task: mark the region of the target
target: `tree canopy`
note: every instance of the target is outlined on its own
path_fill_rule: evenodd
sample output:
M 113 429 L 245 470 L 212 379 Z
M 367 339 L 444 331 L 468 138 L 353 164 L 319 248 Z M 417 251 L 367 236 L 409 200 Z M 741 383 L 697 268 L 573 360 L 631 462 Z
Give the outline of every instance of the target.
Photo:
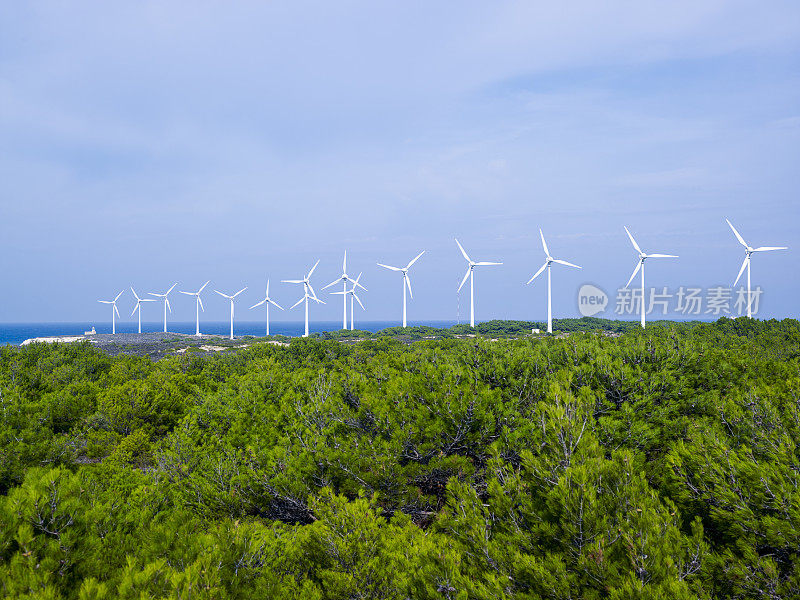
M 562 338 L 421 340 L 408 345 L 386 335 L 351 344 L 321 339 L 296 339 L 284 347 L 264 343 L 214 356 L 189 353 L 157 361 L 126 355 L 110 357 L 84 343 L 0 348 L 0 597 L 101 599 L 106 598 L 514 599 L 563 598 L 797 598 L 800 589 L 800 322 L 723 319 L 715 323 L 627 328 L 618 338 L 595 332 L 575 332 Z

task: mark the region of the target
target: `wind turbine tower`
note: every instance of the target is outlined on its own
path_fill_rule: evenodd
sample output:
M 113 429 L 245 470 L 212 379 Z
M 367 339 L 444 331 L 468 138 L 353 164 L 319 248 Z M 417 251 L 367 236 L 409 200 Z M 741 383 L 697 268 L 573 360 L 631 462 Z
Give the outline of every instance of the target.
M 342 329 L 347 329 L 347 298 L 348 294 L 347 285 L 348 281 L 353 282 L 355 286 L 363 287 L 347 275 L 346 262 L 346 252 L 345 250 L 342 270 L 342 274 L 335 280 L 321 289 L 326 289 L 331 287 L 340 281 L 343 283 L 343 288 L 341 294 L 343 297 L 343 324 Z
M 387 269 L 403 273 L 402 274 L 403 280 L 403 312 L 402 327 L 406 329 L 407 323 L 407 311 L 406 288 L 407 288 L 409 296 L 413 299 L 413 295 L 409 277 L 408 276 L 408 272 L 410 268 L 426 251 L 422 251 L 403 268 L 386 265 L 381 263 L 377 263 L 378 265 Z
M 746 243 L 743 238 L 728 219 L 726 220 L 737 239 L 745 249 L 745 257 L 735 281 L 733 285 L 737 284 L 746 267 L 747 270 L 747 314 L 748 318 L 753 318 L 751 313 L 752 307 L 751 282 L 750 266 L 751 260 L 751 255 L 756 252 L 783 250 L 789 249 L 786 247 L 775 247 L 765 246 L 753 248 Z
M 471 260 L 462 246 L 456 238 L 455 240 L 457 245 L 468 264 L 468 267 L 466 273 L 459 286 L 457 292 L 459 292 L 469 277 L 470 283 L 470 323 L 471 327 L 475 328 L 474 313 L 474 268 L 477 266 L 494 266 L 501 265 L 504 263 L 496 262 L 476 262 Z
M 357 294 L 356 289 L 358 286 L 367 291 L 365 287 L 359 283 L 360 278 L 362 274 L 360 272 L 358 276 L 355 280 L 351 280 L 353 284 L 352 288 L 349 290 L 346 289 L 342 291 L 332 292 L 332 294 L 341 295 L 345 296 L 345 304 L 346 306 L 347 296 L 350 296 L 350 331 L 354 330 L 354 301 L 357 301 L 364 311 L 366 309 Z
M 234 338 L 234 302 L 236 297 L 247 289 L 247 286 L 232 295 L 228 295 L 221 292 L 217 290 L 214 290 L 216 293 L 230 301 L 230 339 L 233 340 Z
M 115 318 L 120 316 L 116 303 L 119 298 L 123 294 L 124 290 L 116 296 L 114 300 L 109 301 L 105 300 L 98 300 L 98 302 L 112 305 L 112 334 L 116 334 L 115 327 Z
M 533 276 L 528 280 L 527 284 L 533 282 L 546 268 L 547 272 L 547 309 L 548 313 L 547 322 L 547 332 L 552 334 L 552 306 L 551 283 L 551 267 L 552 263 L 556 263 L 575 268 L 581 269 L 582 267 L 564 260 L 553 258 L 550 253 L 541 229 L 539 229 L 542 245 L 546 258 L 545 262 Z
M 211 281 L 207 281 L 197 292 L 181 291 L 180 293 L 185 295 L 194 296 L 196 300 L 196 331 L 195 335 L 200 337 L 199 322 L 199 313 L 202 309 L 204 313 L 204 307 L 200 295 L 205 288 Z
M 176 287 L 177 283 L 176 283 L 163 294 L 161 294 L 150 292 L 149 294 L 158 298 L 163 298 L 164 302 L 164 306 L 163 323 L 164 323 L 163 330 L 166 334 L 167 330 L 167 309 L 171 314 L 171 306 L 169 302 L 168 296 L 175 287 Z
M 303 337 L 309 337 L 309 319 L 308 302 L 310 299 L 323 304 L 326 303 L 318 299 L 310 283 L 310 278 L 320 261 L 318 259 L 315 264 L 304 278 L 297 280 L 282 280 L 284 283 L 303 284 L 304 290 L 304 296 L 288 310 L 291 310 L 305 300 L 305 332 Z
M 156 302 L 152 299 L 139 298 L 134 289 L 131 287 L 133 294 L 136 299 L 136 304 L 131 314 L 131 317 L 134 313 L 138 312 L 138 333 L 141 334 L 141 303 L 146 302 Z
M 649 258 L 679 258 L 675 255 L 661 254 L 648 254 L 643 252 L 626 226 L 624 228 L 634 248 L 639 255 L 639 260 L 631 276 L 626 284 L 627 289 L 637 272 L 641 271 L 641 327 L 645 328 L 645 272 L 644 263 Z
M 284 310 L 280 305 L 270 298 L 269 293 L 269 279 L 266 285 L 266 290 L 264 299 L 249 308 L 254 309 L 262 305 L 266 305 L 266 335 L 269 336 L 270 334 L 269 321 L 269 305 L 271 304 L 275 306 L 281 310 Z

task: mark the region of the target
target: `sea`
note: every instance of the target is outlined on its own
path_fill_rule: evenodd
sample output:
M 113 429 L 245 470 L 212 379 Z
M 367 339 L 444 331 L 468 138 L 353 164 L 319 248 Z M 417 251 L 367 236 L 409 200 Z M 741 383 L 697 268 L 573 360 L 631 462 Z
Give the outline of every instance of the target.
M 47 323 L 0 323 L 0 345 L 18 345 L 27 339 L 38 337 L 69 336 L 77 336 L 91 330 L 93 325 L 97 334 L 111 334 L 111 323 L 49 322 Z M 271 321 L 270 326 L 271 335 L 300 336 L 304 333 L 304 321 L 289 322 Z M 236 321 L 235 326 L 235 336 L 265 336 L 265 321 Z M 230 321 L 200 322 L 201 334 L 230 335 Z M 401 325 L 396 321 L 356 321 L 356 328 L 373 332 Z M 341 330 L 341 321 L 313 321 L 308 325 L 311 333 Z M 168 322 L 168 331 L 178 333 L 195 334 L 195 321 L 190 322 Z M 409 321 L 408 326 L 427 326 L 443 328 L 455 325 L 455 321 Z M 134 322 L 118 322 L 116 327 L 117 333 L 137 333 L 138 324 Z M 163 331 L 163 322 L 142 323 L 142 332 L 156 332 Z

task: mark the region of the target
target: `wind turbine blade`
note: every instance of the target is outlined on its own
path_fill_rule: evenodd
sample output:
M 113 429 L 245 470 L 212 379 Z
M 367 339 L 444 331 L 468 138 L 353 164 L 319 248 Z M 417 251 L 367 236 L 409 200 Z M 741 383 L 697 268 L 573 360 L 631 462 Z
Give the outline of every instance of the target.
M 264 299 L 254 305 L 249 308 L 252 309 L 259 307 L 267 302 L 267 298 Z
M 677 255 L 659 254 L 648 254 L 647 257 L 650 258 L 678 258 L 678 256 Z
M 203 313 L 204 311 L 204 306 L 202 302 L 202 300 L 198 294 L 196 297 L 202 311 Z
M 231 297 L 234 298 L 240 294 L 248 289 L 247 285 L 245 288 L 243 288 L 237 292 Z
M 354 281 L 354 285 L 353 288 L 358 287 L 365 291 L 368 291 L 367 288 L 358 282 L 358 278 Z M 359 277 L 360 279 L 360 274 Z
M 289 310 L 293 309 L 294 308 L 300 304 L 306 299 L 307 295 L 305 295 L 293 305 L 291 306 Z
M 631 276 L 628 281 L 624 287 L 627 288 L 633 279 L 639 271 L 642 265 L 642 260 L 639 260 Z
M 134 296 L 137 300 L 138 302 L 139 298 L 134 289 L 131 286 L 131 291 L 132 291 Z
M 165 296 L 169 295 L 172 291 L 177 285 L 177 281 L 176 283 L 172 285 L 169 289 L 164 295 Z
M 346 266 L 347 252 L 345 249 L 344 253 L 343 266 L 343 273 L 346 273 L 347 271 Z
M 302 280 L 281 280 L 281 282 L 288 283 L 297 284 L 306 283 Z
M 459 248 L 463 256 L 467 262 L 472 262 L 471 260 L 464 249 L 460 243 L 456 238 L 455 241 Z
M 215 293 L 219 294 L 219 295 L 229 299 L 232 297 L 230 296 L 229 296 L 217 290 L 214 290 Z
M 123 290 L 119 292 L 119 293 L 114 300 L 115 303 L 121 296 L 124 292 L 124 290 Z
M 190 296 L 194 296 L 197 295 L 193 292 L 185 291 L 180 291 L 181 294 L 190 295 Z
M 402 269 L 400 268 L 395 267 L 387 265 L 381 263 L 377 263 L 377 265 L 394 271 L 402 271 Z
M 108 304 L 114 304 L 114 301 L 98 300 L 98 302 Z
M 748 248 L 748 244 L 746 243 L 740 234 L 728 219 L 726 217 L 726 221 L 730 227 L 739 242 L 746 248 Z
M 469 267 L 468 268 L 465 275 L 460 284 L 457 290 L 457 294 L 461 290 L 463 286 L 466 282 L 469 277 L 471 270 Z
M 413 298 L 412 287 L 411 289 L 410 279 L 406 274 L 404 278 L 406 284 L 409 292 L 410 297 Z
M 132 317 L 140 307 L 140 304 L 137 302 L 131 314 Z
M 365 310 L 365 308 L 358 296 L 355 294 L 353 294 L 353 296 L 361 307 L 362 307 L 363 310 Z
M 350 292 L 341 291 L 338 291 L 334 292 L 330 292 L 330 294 L 335 295 L 343 295 L 348 293 Z
M 265 298 L 268 298 L 269 296 L 269 289 L 270 283 L 269 279 L 267 280 L 266 289 Z
M 530 278 L 526 284 L 526 285 L 531 283 L 533 281 L 544 271 L 547 266 L 548 262 L 545 262 L 534 275 Z
M 413 260 L 409 262 L 406 268 L 407 269 L 411 267 L 425 252 L 426 251 L 423 251 L 417 255 Z
M 733 286 L 735 286 L 738 282 L 746 268 L 750 258 L 747 254 L 744 259 L 740 269 L 734 282 Z
M 307 276 L 307 279 L 311 277 L 314 271 L 318 265 L 320 261 L 321 260 L 317 260 L 316 262 L 309 272 Z
M 121 318 L 120 312 L 119 311 L 115 303 L 113 306 L 113 309 L 116 313 L 117 317 Z
M 753 249 L 753 252 L 769 251 L 782 250 L 786 250 L 789 248 L 787 247 L 776 247 L 762 246 L 764 247 L 760 247 Z
M 168 298 L 165 295 L 165 301 L 167 308 L 168 309 L 170 313 L 172 313 L 171 306 Z
M 210 280 L 209 280 L 198 290 L 197 294 L 200 294 L 210 282 Z
M 316 300 L 319 300 L 313 288 L 309 282 L 307 285 L 311 293 L 311 297 Z
M 482 262 L 478 262 L 474 264 L 477 266 L 494 266 L 501 265 L 504 263 L 500 262 L 490 262 L 484 261 Z
M 141 302 L 156 302 L 156 300 L 154 299 L 144 299 L 144 298 L 139 301 Z
M 310 298 L 318 303 L 325 304 L 327 304 L 326 303 L 318 298 L 314 297 Z
M 269 299 L 268 302 L 272 304 L 281 310 L 284 310 L 278 303 L 273 300 Z
M 544 237 L 541 228 L 539 230 L 542 243 L 543 249 L 545 253 L 548 258 L 550 255 L 549 250 L 548 248 Z
M 641 249 L 635 240 L 631 233 L 625 225 L 624 228 L 633 246 L 636 250 L 637 252 L 642 253 Z
M 554 259 L 554 262 L 567 266 L 580 269 L 583 268 L 579 266 L 570 262 L 558 259 Z
M 343 279 L 340 277 L 335 280 L 322 288 L 323 290 L 333 286 L 334 285 L 341 281 Z
M 164 295 L 156 293 L 150 292 L 148 292 L 148 295 L 151 295 L 157 297 L 164 297 Z

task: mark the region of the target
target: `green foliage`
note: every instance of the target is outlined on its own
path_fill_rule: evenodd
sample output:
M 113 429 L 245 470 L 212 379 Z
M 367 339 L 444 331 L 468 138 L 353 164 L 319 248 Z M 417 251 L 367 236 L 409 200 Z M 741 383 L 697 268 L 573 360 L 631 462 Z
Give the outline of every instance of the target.
M 471 328 L 413 328 L 376 334 L 341 332 L 280 346 L 259 343 L 213 355 L 191 352 L 157 361 L 122 355 L 110 358 L 88 345 L 40 345 L 0 348 L 0 597 L 105 599 L 116 598 L 440 599 L 639 598 L 795 598 L 800 596 L 800 329 L 797 321 L 722 320 L 712 324 L 656 324 L 643 331 L 636 324 L 576 318 L 554 323 L 560 336 L 530 336 L 534 322 L 496 321 Z

